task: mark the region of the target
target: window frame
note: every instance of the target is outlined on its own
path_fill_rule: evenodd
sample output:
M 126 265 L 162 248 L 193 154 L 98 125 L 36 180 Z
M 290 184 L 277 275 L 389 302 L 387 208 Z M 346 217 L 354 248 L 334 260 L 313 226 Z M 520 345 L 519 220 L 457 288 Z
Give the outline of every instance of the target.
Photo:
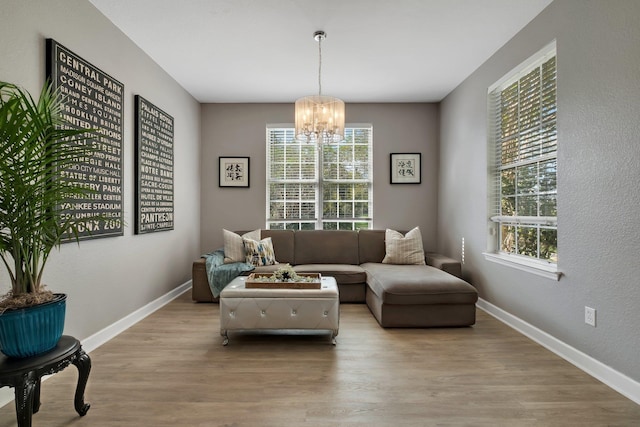
M 488 171 L 488 247 L 484 255 L 487 260 L 545 277 L 554 280 L 559 280 L 561 273 L 556 262 L 540 258 L 541 250 L 541 237 L 545 229 L 555 230 L 557 247 L 557 78 L 556 81 L 554 107 L 554 148 L 552 153 L 534 154 L 503 164 L 502 159 L 497 156 L 501 154 L 500 118 L 503 106 L 498 104 L 494 95 L 503 91 L 516 83 L 536 69 L 539 69 L 552 58 L 556 58 L 555 76 L 557 76 L 557 59 L 556 43 L 553 41 L 507 74 L 497 82 L 488 88 L 487 97 L 487 113 Z M 532 228 L 536 228 L 536 257 L 503 251 L 500 237 L 503 226 Z M 502 211 L 502 191 L 503 185 L 502 178 L 504 170 L 514 170 L 513 208 L 517 210 L 511 215 L 505 215 Z M 519 176 L 516 171 L 529 167 L 534 166 L 537 183 L 535 192 L 525 195 L 518 190 Z M 546 192 L 540 189 L 541 166 L 547 162 L 553 162 L 555 185 L 552 191 Z M 524 214 L 516 211 L 522 206 L 517 203 L 518 196 L 535 197 L 536 215 Z M 540 200 L 542 197 L 555 198 L 556 216 L 542 216 Z M 540 129 L 536 131 L 542 152 L 544 132 L 541 119 Z M 522 129 L 517 125 L 518 142 L 521 144 Z M 519 155 L 522 146 L 518 145 Z M 517 104 L 520 108 L 520 98 Z
M 293 124 L 267 124 L 266 129 L 266 210 L 265 221 L 267 229 L 271 229 L 273 224 L 281 224 L 284 229 L 310 229 L 321 230 L 334 229 L 338 230 L 357 229 L 357 224 L 365 224 L 367 228 L 371 229 L 373 225 L 373 126 L 369 124 L 345 124 L 345 136 L 350 132 L 354 132 L 358 129 L 365 129 L 369 132 L 367 147 L 367 167 L 368 179 L 325 178 L 325 165 L 324 146 L 337 146 L 337 153 L 341 152 L 340 147 L 347 147 L 352 146 L 351 151 L 355 157 L 356 145 L 362 145 L 352 141 L 346 145 L 345 141 L 324 143 L 321 147 L 316 147 L 317 142 L 298 142 L 293 135 L 295 128 Z M 283 132 L 286 140 L 293 144 L 299 144 L 300 147 L 310 145 L 315 151 L 314 161 L 315 169 L 314 179 L 285 179 L 273 178 L 271 166 L 273 162 L 271 147 L 271 134 L 275 129 Z M 297 217 L 287 218 L 286 201 L 286 195 L 284 201 L 284 218 L 272 218 L 271 212 L 273 205 L 271 187 L 275 183 L 289 184 L 298 185 L 305 183 L 313 186 L 315 193 L 314 201 L 315 205 L 313 218 L 303 216 L 300 209 Z M 362 184 L 366 184 L 368 217 L 355 217 L 356 206 L 359 202 L 353 189 L 351 198 L 346 199 L 336 198 L 336 216 L 324 217 L 325 191 L 325 185 L 348 186 Z M 341 203 L 352 204 L 350 217 L 341 217 L 339 213 Z M 335 228 L 324 228 L 327 223 L 335 223 Z M 350 227 L 341 226 L 341 224 L 350 224 Z M 313 229 L 308 225 L 313 224 Z M 353 164 L 357 163 L 353 158 Z M 312 199 L 306 199 L 309 203 Z M 300 200 L 301 204 L 305 202 Z

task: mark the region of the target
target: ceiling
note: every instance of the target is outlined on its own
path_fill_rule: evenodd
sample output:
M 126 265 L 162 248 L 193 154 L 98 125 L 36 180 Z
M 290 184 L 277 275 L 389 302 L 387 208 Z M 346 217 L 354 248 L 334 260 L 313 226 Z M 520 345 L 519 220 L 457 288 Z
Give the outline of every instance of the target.
M 183 87 L 201 103 L 232 103 L 293 102 L 298 98 L 318 93 L 318 44 L 312 36 L 316 30 L 326 31 L 326 38 L 322 43 L 322 92 L 348 102 L 436 102 L 441 100 L 547 6 L 551 0 L 174 0 L 89 0 L 93 4 Z

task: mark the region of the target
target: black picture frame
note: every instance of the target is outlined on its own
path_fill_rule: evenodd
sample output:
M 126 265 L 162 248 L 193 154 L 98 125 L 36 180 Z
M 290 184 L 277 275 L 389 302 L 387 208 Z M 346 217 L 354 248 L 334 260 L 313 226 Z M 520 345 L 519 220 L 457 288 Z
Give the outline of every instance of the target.
M 135 109 L 135 146 L 136 154 L 135 209 L 136 215 L 135 234 L 142 234 L 174 230 L 174 118 L 140 95 L 135 95 L 134 99 Z
M 64 116 L 77 128 L 100 129 L 99 134 L 89 143 L 94 145 L 95 150 L 85 159 L 77 164 L 78 170 L 66 171 L 67 175 L 79 184 L 92 188 L 96 192 L 88 197 L 72 198 L 65 209 L 65 214 L 75 218 L 101 215 L 104 219 L 90 222 L 77 236 L 66 235 L 60 243 L 65 243 L 86 240 L 120 236 L 124 236 L 124 143 L 124 84 L 53 39 L 46 38 L 46 78 L 50 79 L 53 87 L 66 97 Z
M 230 156 L 219 156 L 219 187 L 226 188 L 249 188 L 250 184 L 250 157 Z
M 421 184 L 421 153 L 390 153 L 390 184 Z

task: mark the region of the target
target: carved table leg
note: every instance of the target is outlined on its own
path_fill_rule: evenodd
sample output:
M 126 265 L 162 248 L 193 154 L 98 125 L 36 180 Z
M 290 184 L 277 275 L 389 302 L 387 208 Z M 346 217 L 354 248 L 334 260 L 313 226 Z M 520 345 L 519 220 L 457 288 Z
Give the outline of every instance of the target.
M 33 406 L 32 413 L 34 414 L 38 412 L 40 408 L 41 400 L 40 402 L 41 382 L 41 378 L 37 378 L 37 379 L 34 390 L 33 397 Z
M 34 372 L 30 372 L 25 374 L 22 382 L 15 387 L 15 402 L 17 419 L 19 427 L 31 427 L 32 423 L 32 417 L 34 405 L 34 396 L 39 380 L 35 375 Z
M 91 368 L 91 361 L 88 355 L 81 349 L 76 353 L 77 357 L 73 360 L 73 364 L 77 367 L 79 375 L 78 378 L 78 382 L 75 395 L 74 404 L 76 411 L 81 416 L 85 416 L 90 407 L 90 404 L 84 402 L 84 393 Z

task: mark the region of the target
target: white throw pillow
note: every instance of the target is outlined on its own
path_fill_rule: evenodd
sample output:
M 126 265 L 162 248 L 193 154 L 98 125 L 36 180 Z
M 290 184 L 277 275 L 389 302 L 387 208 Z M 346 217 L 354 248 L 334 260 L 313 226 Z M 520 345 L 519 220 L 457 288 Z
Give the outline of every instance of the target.
M 243 238 L 248 238 L 254 240 L 260 240 L 260 229 L 254 230 L 241 236 L 235 233 L 225 229 L 223 229 L 224 251 L 224 263 L 245 262 L 246 256 L 243 242 Z
M 382 263 L 395 264 L 412 264 L 425 265 L 425 258 L 422 241 L 421 233 L 419 227 L 415 227 L 404 236 L 401 233 L 394 230 L 387 229 L 385 233 L 385 256 Z

